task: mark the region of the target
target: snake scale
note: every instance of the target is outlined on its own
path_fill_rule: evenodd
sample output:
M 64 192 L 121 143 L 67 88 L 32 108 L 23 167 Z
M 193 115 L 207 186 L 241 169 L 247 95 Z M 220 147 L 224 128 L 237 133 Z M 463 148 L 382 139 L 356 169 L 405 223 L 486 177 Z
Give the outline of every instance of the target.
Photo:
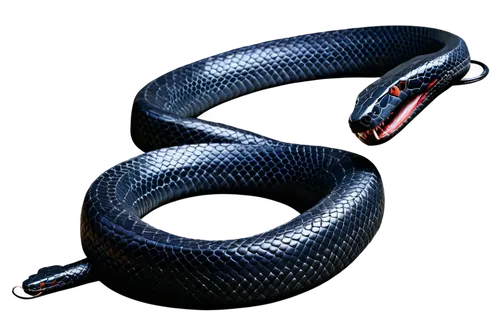
M 353 262 L 374 237 L 381 223 L 384 209 L 384 192 L 380 175 L 372 163 L 359 155 L 336 149 L 285 143 L 237 128 L 196 118 L 202 113 L 224 102 L 259 90 L 301 81 L 343 77 L 381 77 L 360 93 L 349 121 L 351 129 L 362 142 L 371 145 L 386 142 L 396 135 L 435 98 L 454 84 L 459 84 L 469 69 L 471 62 L 466 44 L 462 39 L 448 32 L 429 28 L 405 26 L 380 26 L 318 33 L 271 41 L 237 49 L 204 59 L 169 72 L 146 85 L 137 95 L 133 104 L 131 133 L 135 144 L 146 153 L 119 164 L 105 172 L 92 184 L 85 197 L 81 217 L 81 240 L 86 259 L 67 265 L 42 268 L 23 283 L 22 288 L 28 295 L 39 296 L 98 280 L 119 293 L 138 300 L 166 306 L 201 309 L 233 308 L 267 303 L 290 297 L 313 288 L 335 276 Z M 184 198 L 215 193 L 243 194 L 264 197 L 289 205 L 300 213 L 296 218 L 269 231 L 247 238 L 219 241 L 199 240 L 176 236 L 145 223 L 141 218 L 161 205 Z

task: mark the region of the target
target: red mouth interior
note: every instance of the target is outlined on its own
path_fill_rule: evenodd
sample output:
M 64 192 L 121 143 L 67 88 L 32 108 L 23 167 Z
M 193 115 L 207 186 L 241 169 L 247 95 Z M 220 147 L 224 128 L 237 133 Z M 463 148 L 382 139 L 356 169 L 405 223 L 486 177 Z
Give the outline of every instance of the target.
M 400 107 L 395 110 L 380 124 L 375 128 L 362 132 L 357 133 L 357 136 L 363 141 L 370 137 L 379 140 L 392 134 L 412 115 L 415 110 L 422 102 L 426 97 L 430 88 L 438 81 L 434 80 L 433 82 L 429 84 L 425 92 L 411 97 L 411 98 L 403 103 Z

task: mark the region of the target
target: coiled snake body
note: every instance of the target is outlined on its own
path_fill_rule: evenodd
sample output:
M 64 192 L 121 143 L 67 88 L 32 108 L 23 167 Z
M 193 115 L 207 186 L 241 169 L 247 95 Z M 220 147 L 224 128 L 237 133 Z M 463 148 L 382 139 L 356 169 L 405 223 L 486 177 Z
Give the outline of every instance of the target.
M 368 144 L 379 144 L 391 139 L 437 96 L 462 78 L 469 69 L 470 61 L 466 45 L 462 39 L 444 31 L 419 27 L 383 26 L 318 33 L 262 43 L 223 53 L 174 70 L 151 82 L 138 93 L 133 106 L 131 134 L 136 145 L 147 153 L 117 165 L 104 173 L 92 184 L 85 197 L 81 218 L 81 240 L 87 259 L 65 266 L 53 266 L 42 269 L 23 283 L 23 290 L 30 295 L 42 295 L 98 280 L 124 295 L 154 304 L 191 308 L 223 308 L 247 306 L 280 300 L 308 290 L 335 276 L 352 262 L 370 242 L 380 226 L 384 205 L 384 195 L 380 175 L 368 160 L 356 154 L 334 149 L 284 143 L 233 127 L 197 119 L 200 114 L 219 104 L 252 92 L 289 83 L 326 78 L 359 76 L 382 77 L 361 92 L 349 121 L 352 130 L 360 140 Z M 291 206 L 301 213 L 298 217 L 267 232 L 247 238 L 222 241 L 209 241 L 184 238 L 157 229 L 141 220 L 144 215 L 163 204 L 186 197 L 215 193 L 233 193 L 259 196 L 276 200 Z

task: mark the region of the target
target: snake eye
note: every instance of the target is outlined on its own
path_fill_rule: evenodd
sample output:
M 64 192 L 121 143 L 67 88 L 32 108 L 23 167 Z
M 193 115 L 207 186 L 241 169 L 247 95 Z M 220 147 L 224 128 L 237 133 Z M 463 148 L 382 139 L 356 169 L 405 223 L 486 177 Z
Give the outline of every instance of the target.
M 400 90 L 401 91 L 405 91 L 407 88 L 407 82 L 405 81 L 399 81 L 398 86 Z
M 398 86 L 394 86 L 390 88 L 389 93 L 389 94 L 393 96 L 398 97 L 400 93 L 400 88 L 399 90 Z

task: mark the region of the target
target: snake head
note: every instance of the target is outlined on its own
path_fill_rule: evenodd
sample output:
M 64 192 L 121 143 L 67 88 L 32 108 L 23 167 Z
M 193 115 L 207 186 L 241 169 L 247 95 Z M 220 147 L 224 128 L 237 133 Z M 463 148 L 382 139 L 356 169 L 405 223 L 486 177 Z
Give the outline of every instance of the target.
M 437 96 L 433 91 L 440 78 L 425 67 L 425 71 L 418 68 L 405 75 L 390 75 L 390 72 L 363 90 L 357 99 L 355 109 L 351 115 L 349 122 L 351 129 L 362 142 L 369 145 L 375 145 L 383 143 L 389 140 L 401 131 L 417 114 L 421 112 L 431 99 L 429 98 Z M 442 87 L 440 90 L 445 91 Z
M 96 277 L 91 268 L 92 266 L 87 259 L 85 259 L 63 266 L 58 265 L 41 268 L 37 273 L 30 276 L 23 282 L 22 287 L 23 291 L 32 296 L 39 296 L 74 287 L 97 280 Z M 17 297 L 24 298 L 16 294 L 14 290 L 18 287 L 14 287 L 13 292 Z

